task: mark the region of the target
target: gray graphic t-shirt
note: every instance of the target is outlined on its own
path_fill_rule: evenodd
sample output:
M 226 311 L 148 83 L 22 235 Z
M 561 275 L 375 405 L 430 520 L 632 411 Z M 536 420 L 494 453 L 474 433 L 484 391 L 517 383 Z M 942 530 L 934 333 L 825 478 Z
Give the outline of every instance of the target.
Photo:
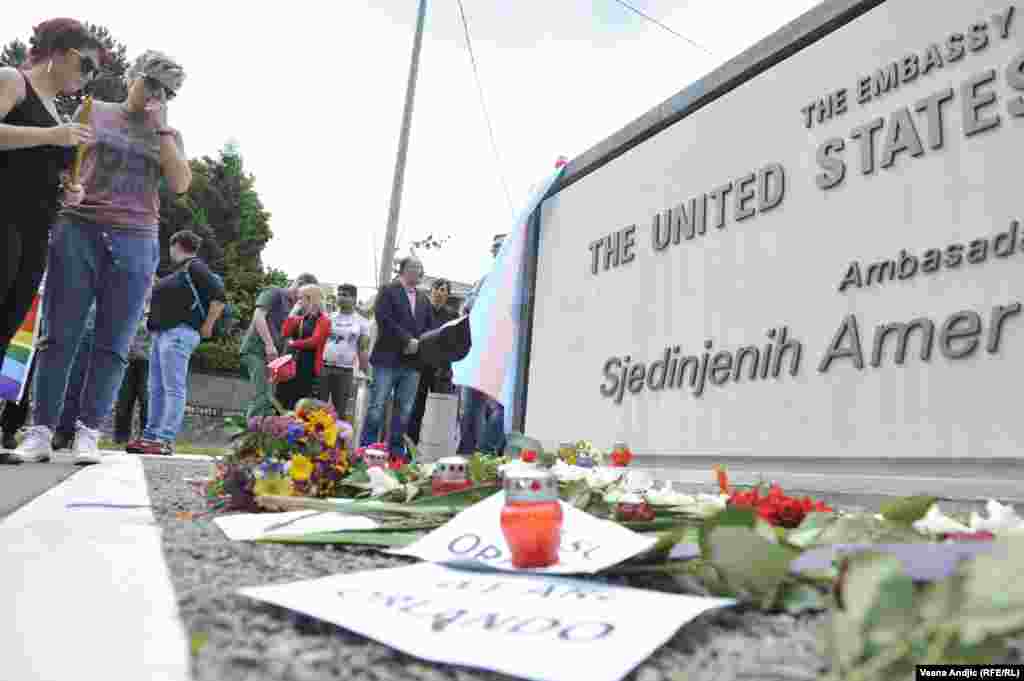
M 87 146 L 81 169 L 81 182 L 85 191 L 84 201 L 78 206 L 61 210 L 62 215 L 117 229 L 156 234 L 158 228 L 160 207 L 159 186 L 161 175 L 160 156 L 159 123 L 154 113 L 129 113 L 122 104 L 95 101 L 92 108 L 91 123 L 95 136 L 94 141 Z M 80 110 L 75 119 L 80 118 Z

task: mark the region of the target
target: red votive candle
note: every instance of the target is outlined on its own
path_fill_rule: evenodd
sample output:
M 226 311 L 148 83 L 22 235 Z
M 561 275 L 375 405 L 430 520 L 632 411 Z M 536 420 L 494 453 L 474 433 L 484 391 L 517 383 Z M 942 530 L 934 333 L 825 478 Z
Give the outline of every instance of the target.
M 558 484 L 556 479 L 549 471 L 538 469 L 513 469 L 506 472 L 504 481 L 505 505 L 501 514 L 501 527 L 510 550 L 513 566 L 521 568 L 539 568 L 558 564 L 563 514 L 558 497 Z
M 436 496 L 455 492 L 472 487 L 472 482 L 468 476 L 468 460 L 459 456 L 441 458 L 437 463 L 431 479 L 431 493 Z

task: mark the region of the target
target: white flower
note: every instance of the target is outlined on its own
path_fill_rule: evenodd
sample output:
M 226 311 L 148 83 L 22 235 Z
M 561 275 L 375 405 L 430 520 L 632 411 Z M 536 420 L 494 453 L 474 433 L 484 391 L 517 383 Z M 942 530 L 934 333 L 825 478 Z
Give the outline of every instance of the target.
M 711 515 L 725 509 L 729 496 L 722 494 L 710 494 L 700 493 L 696 495 L 696 502 L 694 508 L 695 513 L 702 515 Z
M 623 484 L 626 489 L 636 492 L 643 492 L 651 489 L 654 485 L 654 479 L 647 473 L 642 471 L 632 470 L 626 474 Z
M 589 471 L 589 469 L 573 465 L 570 465 L 559 459 L 550 470 L 559 482 L 574 482 L 586 478 Z
M 388 493 L 401 487 L 401 485 L 395 477 L 388 473 L 377 467 L 373 467 L 366 470 L 370 479 L 371 493 L 371 497 L 377 497 Z
M 622 468 L 602 467 L 592 469 L 588 469 L 586 477 L 589 486 L 593 488 L 605 488 L 616 482 L 622 477 L 624 472 Z
M 925 516 L 919 520 L 913 523 L 913 528 L 919 532 L 934 534 L 943 534 L 950 533 L 971 532 L 970 528 L 967 527 L 941 512 L 939 506 L 936 502 L 928 510 Z
M 431 478 L 437 464 L 433 463 L 426 463 L 419 466 L 420 473 L 423 478 Z
M 647 491 L 645 496 L 650 504 L 656 506 L 672 506 L 677 507 L 692 506 L 697 503 L 696 497 L 675 491 L 666 483 L 662 488 L 653 487 Z
M 976 512 L 971 512 L 970 523 L 972 531 L 988 531 L 994 533 L 998 533 L 1010 531 L 1024 531 L 1024 521 L 1011 505 L 1003 505 L 994 500 L 989 500 L 986 505 L 987 519 Z

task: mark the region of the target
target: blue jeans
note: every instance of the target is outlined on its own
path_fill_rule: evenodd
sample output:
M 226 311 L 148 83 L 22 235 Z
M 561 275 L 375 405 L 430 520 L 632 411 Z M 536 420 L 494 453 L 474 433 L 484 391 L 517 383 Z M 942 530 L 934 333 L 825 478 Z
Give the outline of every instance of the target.
M 148 385 L 149 402 L 147 422 L 143 434 L 144 439 L 169 443 L 174 442 L 182 425 L 186 403 L 189 360 L 201 340 L 199 332 L 187 325 L 180 325 L 169 330 L 152 332 L 149 366 Z
M 35 423 L 53 428 L 59 420 L 75 354 L 83 336 L 90 306 L 96 301 L 95 345 L 90 355 L 89 369 L 81 399 L 80 421 L 95 430 L 111 410 L 127 364 L 129 348 L 144 310 L 145 298 L 159 262 L 159 244 L 156 235 L 126 234 L 101 226 L 61 219 L 53 228 L 48 260 L 44 313 L 46 318 L 46 335 L 40 340 L 33 413 Z
M 57 432 L 72 437 L 76 431 L 76 423 L 80 414 L 82 399 L 88 373 L 89 365 L 95 342 L 95 329 L 88 325 L 75 355 L 69 379 L 68 386 L 63 407 L 57 428 Z
M 478 451 L 499 454 L 503 452 L 505 443 L 504 426 L 504 410 L 501 404 L 475 388 L 463 387 L 461 396 L 462 408 L 462 417 L 460 427 L 460 440 L 458 451 L 459 455 L 470 455 Z
M 403 434 L 405 434 L 413 409 L 419 382 L 419 372 L 416 368 L 379 366 L 373 368 L 373 381 L 370 386 L 370 394 L 366 417 L 362 432 L 360 446 L 366 446 L 377 441 L 383 420 L 385 404 L 394 392 L 398 414 L 398 428 L 392 428 L 388 450 L 393 454 L 404 454 Z

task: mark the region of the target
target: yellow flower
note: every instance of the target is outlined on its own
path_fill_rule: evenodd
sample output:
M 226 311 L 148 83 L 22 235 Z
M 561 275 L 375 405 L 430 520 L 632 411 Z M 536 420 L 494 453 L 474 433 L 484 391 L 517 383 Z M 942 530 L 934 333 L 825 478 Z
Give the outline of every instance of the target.
M 258 496 L 292 496 L 291 482 L 284 478 L 273 478 L 271 479 L 260 479 L 255 481 L 254 488 L 254 493 Z
M 307 457 L 303 455 L 294 455 L 291 460 L 291 478 L 298 481 L 304 481 L 309 479 L 314 469 L 312 461 Z
M 307 415 L 306 421 L 306 429 L 308 433 L 315 434 L 323 437 L 323 441 L 328 448 L 334 448 L 338 433 L 338 429 L 336 421 L 325 411 L 321 409 Z

